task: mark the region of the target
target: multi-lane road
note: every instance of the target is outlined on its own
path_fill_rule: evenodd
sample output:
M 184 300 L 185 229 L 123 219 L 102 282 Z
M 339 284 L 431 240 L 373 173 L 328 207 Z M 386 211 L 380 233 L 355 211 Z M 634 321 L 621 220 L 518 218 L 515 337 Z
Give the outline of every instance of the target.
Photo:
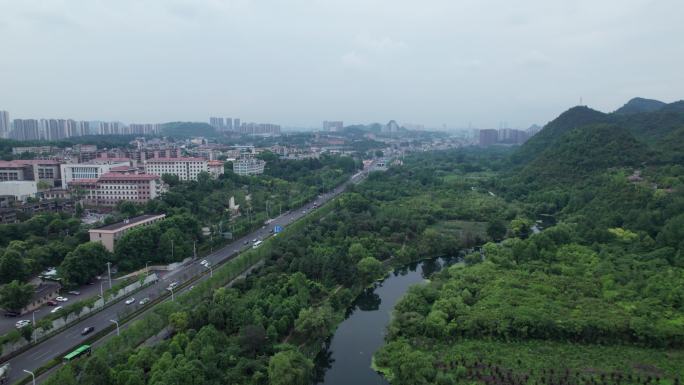
M 139 301 L 144 298 L 154 299 L 165 293 L 170 282 L 182 283 L 202 273 L 206 268 L 200 264 L 200 260 L 205 259 L 213 266 L 226 259 L 233 257 L 243 250 L 251 247 L 254 239 L 263 239 L 269 236 L 274 226 L 279 225 L 285 227 L 310 212 L 317 205 L 321 205 L 343 192 L 349 183 L 360 183 L 366 173 L 357 173 L 350 180 L 332 191 L 322 195 L 298 209 L 282 214 L 267 225 L 240 238 L 228 245 L 204 257 L 194 261 L 168 274 L 155 283 L 133 294 L 135 300 L 132 304 L 128 305 L 122 300 L 79 322 L 73 324 L 61 332 L 8 361 L 12 369 L 8 377 L 8 383 L 12 383 L 26 376 L 25 370 L 34 371 L 50 360 L 57 357 L 72 347 L 86 340 L 90 335 L 81 335 L 82 330 L 87 327 L 94 327 L 96 332 L 111 325 L 111 320 L 118 320 L 119 315 L 128 314 L 139 306 Z M 102 339 L 110 338 L 114 334 L 110 333 Z M 37 378 L 38 382 L 44 378 Z

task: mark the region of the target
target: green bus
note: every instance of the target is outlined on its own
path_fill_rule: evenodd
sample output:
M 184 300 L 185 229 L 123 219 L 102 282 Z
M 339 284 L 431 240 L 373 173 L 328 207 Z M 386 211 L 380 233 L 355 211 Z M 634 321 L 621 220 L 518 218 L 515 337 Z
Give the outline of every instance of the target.
M 63 361 L 67 362 L 71 361 L 86 354 L 90 354 L 91 350 L 91 346 L 89 345 L 82 345 L 76 349 L 65 356 L 64 355 Z

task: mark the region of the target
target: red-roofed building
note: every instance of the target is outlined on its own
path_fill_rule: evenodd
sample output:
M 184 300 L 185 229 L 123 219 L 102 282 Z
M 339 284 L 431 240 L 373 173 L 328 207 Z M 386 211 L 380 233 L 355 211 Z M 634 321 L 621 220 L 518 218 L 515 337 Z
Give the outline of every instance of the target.
M 162 176 L 164 174 L 169 174 L 178 176 L 179 180 L 184 181 L 193 180 L 197 180 L 197 177 L 200 172 L 209 172 L 207 160 L 200 158 L 182 157 L 184 158 L 159 158 L 147 159 L 145 162 L 145 173 Z
M 219 160 L 211 160 L 207 162 L 209 173 L 213 176 L 211 177 L 217 178 L 225 172 L 224 166 L 224 162 Z
M 81 197 L 86 205 L 95 206 L 114 206 L 121 201 L 131 201 L 135 203 L 144 203 L 157 197 L 165 191 L 165 187 L 159 175 L 109 172 L 96 179 L 77 179 L 69 183 L 70 187 L 77 192 L 75 195 Z

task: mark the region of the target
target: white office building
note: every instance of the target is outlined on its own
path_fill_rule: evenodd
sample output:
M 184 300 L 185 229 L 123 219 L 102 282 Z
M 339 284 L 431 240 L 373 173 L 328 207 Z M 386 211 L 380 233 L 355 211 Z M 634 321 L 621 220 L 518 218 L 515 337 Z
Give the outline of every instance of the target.
M 62 188 L 68 188 L 69 183 L 75 180 L 97 180 L 103 175 L 110 172 L 113 167 L 130 166 L 130 162 L 125 162 L 112 162 L 96 164 L 94 163 L 72 163 L 62 164 L 60 168 L 62 179 Z
M 182 181 L 196 180 L 200 172 L 209 172 L 208 161 L 201 158 L 181 157 L 183 158 L 154 158 L 146 160 L 145 165 L 145 173 L 161 176 L 167 174 L 176 175 Z
M 233 172 L 238 175 L 257 175 L 263 173 L 266 162 L 262 160 L 251 157 L 243 157 L 238 159 L 233 162 Z

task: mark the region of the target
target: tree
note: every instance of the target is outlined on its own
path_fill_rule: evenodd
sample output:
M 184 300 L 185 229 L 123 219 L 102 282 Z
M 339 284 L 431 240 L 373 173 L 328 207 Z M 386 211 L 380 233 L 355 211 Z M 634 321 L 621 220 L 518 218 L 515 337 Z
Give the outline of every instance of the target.
M 8 310 L 12 310 L 17 311 L 25 307 L 30 301 L 34 292 L 34 287 L 29 284 L 24 284 L 16 280 L 0 287 L 0 306 Z
M 189 322 L 188 313 L 180 311 L 182 312 L 176 312 L 169 315 L 169 322 L 175 331 L 181 331 L 185 330 L 188 326 Z
M 15 241 L 10 244 L 10 248 L 0 257 L 0 283 L 6 283 L 15 280 L 24 281 L 28 276 L 28 272 L 20 252 L 13 248 L 11 248 L 16 241 Z
M 267 339 L 266 332 L 261 325 L 247 325 L 240 330 L 239 342 L 241 347 L 252 355 L 261 350 L 265 344 Z
M 90 281 L 93 277 L 102 272 L 107 261 L 111 260 L 111 255 L 107 249 L 99 242 L 88 242 L 78 246 L 72 252 L 68 253 L 59 267 L 59 272 L 67 285 L 80 285 Z
M 331 307 L 327 305 L 319 307 L 310 307 L 307 309 L 302 309 L 299 314 L 299 316 L 295 322 L 295 330 L 300 334 L 304 336 L 308 339 L 314 339 L 326 337 L 330 331 L 333 320 L 333 313 Z
M 487 229 L 487 233 L 493 240 L 497 241 L 502 239 L 505 237 L 507 230 L 505 225 L 502 221 L 498 220 L 493 220 L 488 223 Z
M 269 385 L 306 385 L 310 384 L 313 366 L 313 362 L 297 351 L 292 350 L 276 353 L 269 361 L 268 369 Z
M 357 264 L 357 268 L 362 279 L 363 283 L 369 283 L 376 279 L 384 274 L 384 270 L 381 262 L 373 257 L 367 257 L 360 260 Z
M 178 175 L 174 174 L 168 174 L 166 173 L 161 176 L 163 182 L 172 187 L 177 185 L 180 184 L 180 180 Z

